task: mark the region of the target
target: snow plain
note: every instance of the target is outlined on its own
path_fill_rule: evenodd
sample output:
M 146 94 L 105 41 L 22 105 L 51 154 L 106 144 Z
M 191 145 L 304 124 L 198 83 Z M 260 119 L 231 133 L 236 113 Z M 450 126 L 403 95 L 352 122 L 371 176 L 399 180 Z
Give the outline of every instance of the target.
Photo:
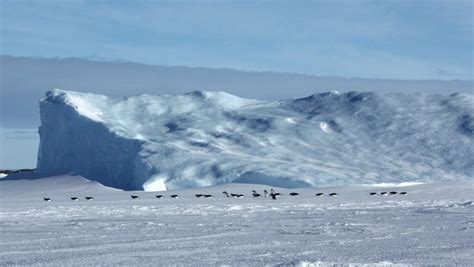
M 0 266 L 21 265 L 75 266 L 94 265 L 131 265 L 162 266 L 166 265 L 211 266 L 221 265 L 242 266 L 352 266 L 471 265 L 474 261 L 474 183 L 470 181 L 411 185 L 385 184 L 378 186 L 350 186 L 326 188 L 289 189 L 274 188 L 282 194 L 277 200 L 251 197 L 251 189 L 260 192 L 271 187 L 263 185 L 232 184 L 201 188 L 162 192 L 124 191 L 106 187 L 78 176 L 35 177 L 30 174 L 9 175 L 0 181 Z M 407 191 L 407 195 L 370 196 L 369 192 Z M 245 198 L 224 198 L 223 191 L 245 194 Z M 196 193 L 214 194 L 212 199 L 197 199 Z M 338 197 L 327 197 L 330 192 L 338 192 Z M 85 201 L 84 196 L 94 196 L 94 201 Z M 288 195 L 292 190 L 301 194 L 294 197 Z M 52 202 L 44 202 L 42 197 L 52 197 Z M 156 199 L 155 194 L 164 194 L 164 199 Z M 170 199 L 170 194 L 178 194 L 180 198 Z M 70 201 L 73 196 L 79 197 L 80 201 Z M 314 196 L 322 191 L 326 196 Z M 141 197 L 131 200 L 131 194 Z

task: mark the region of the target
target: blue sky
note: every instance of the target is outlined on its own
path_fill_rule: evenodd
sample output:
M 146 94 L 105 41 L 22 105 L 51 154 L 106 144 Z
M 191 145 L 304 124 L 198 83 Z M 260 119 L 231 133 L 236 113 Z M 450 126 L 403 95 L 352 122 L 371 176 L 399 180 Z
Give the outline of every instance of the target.
M 1 0 L 1 54 L 6 55 L 50 57 L 75 57 L 105 60 L 120 60 L 163 65 L 178 65 L 234 68 L 244 70 L 295 72 L 329 76 L 405 79 L 473 79 L 473 5 L 471 0 L 381 1 L 205 1 L 63 1 L 47 0 L 37 1 L 15 0 Z

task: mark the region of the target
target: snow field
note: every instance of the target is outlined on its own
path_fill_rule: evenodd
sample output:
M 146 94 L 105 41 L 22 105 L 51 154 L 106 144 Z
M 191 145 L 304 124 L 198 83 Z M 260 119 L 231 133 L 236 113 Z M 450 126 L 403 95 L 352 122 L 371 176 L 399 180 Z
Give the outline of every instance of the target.
M 304 189 L 274 189 L 284 194 L 276 200 L 249 197 L 253 188 L 260 193 L 268 186 L 247 184 L 232 184 L 213 187 L 165 192 L 129 192 L 110 189 L 78 177 L 63 176 L 34 180 L 0 180 L 0 265 L 52 265 L 57 266 L 110 265 L 186 265 L 195 266 L 210 265 L 253 266 L 257 265 L 288 266 L 332 266 L 337 263 L 346 266 L 467 265 L 474 262 L 474 246 L 471 239 L 474 234 L 474 207 L 472 194 L 474 187 L 473 182 L 439 183 L 399 187 L 372 187 L 362 186 Z M 408 191 L 406 196 L 369 196 L 370 191 Z M 94 201 L 71 201 L 68 197 L 94 195 Z M 245 194 L 245 198 L 223 198 L 224 191 Z M 338 192 L 338 197 L 315 197 L 316 192 Z M 195 198 L 196 193 L 214 194 L 212 199 Z M 48 194 L 52 198 L 52 202 L 43 202 L 42 197 Z M 287 194 L 295 190 L 301 195 L 293 197 Z M 25 184 L 31 188 L 27 194 L 23 193 Z M 163 194 L 165 199 L 156 199 L 155 194 Z M 168 198 L 172 194 L 179 194 L 179 199 Z M 141 196 L 137 199 L 130 199 L 131 194 Z

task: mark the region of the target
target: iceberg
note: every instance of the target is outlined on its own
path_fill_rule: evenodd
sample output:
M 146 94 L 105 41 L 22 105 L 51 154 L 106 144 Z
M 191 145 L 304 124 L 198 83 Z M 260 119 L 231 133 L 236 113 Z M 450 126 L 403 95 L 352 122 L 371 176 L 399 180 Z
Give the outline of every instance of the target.
M 469 94 L 436 95 L 432 94 L 381 94 L 373 92 L 331 92 L 312 95 L 304 98 L 275 101 L 264 101 L 241 98 L 224 92 L 195 91 L 182 95 L 144 95 L 122 98 L 56 89 L 48 92 L 40 102 L 40 143 L 37 168 L 42 173 L 73 173 L 112 187 L 128 190 L 156 191 L 209 186 L 230 183 L 254 183 L 287 188 L 368 184 L 462 180 L 472 180 L 474 176 L 474 96 Z

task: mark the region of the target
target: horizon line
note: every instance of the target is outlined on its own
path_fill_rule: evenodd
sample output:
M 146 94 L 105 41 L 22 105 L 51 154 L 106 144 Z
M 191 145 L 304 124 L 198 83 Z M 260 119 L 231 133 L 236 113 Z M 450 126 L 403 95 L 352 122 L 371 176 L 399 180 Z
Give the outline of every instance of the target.
M 285 75 L 295 75 L 314 78 L 330 79 L 333 78 L 348 80 L 363 80 L 386 81 L 419 82 L 474 82 L 474 79 L 406 79 L 384 78 L 353 77 L 337 76 L 323 76 L 315 74 L 296 72 L 289 72 L 265 70 L 247 70 L 230 67 L 212 67 L 206 66 L 184 65 L 174 65 L 156 64 L 132 61 L 123 59 L 100 59 L 77 57 L 53 57 L 31 56 L 20 55 L 2 54 L 0 52 L 0 58 L 30 59 L 35 60 L 53 60 L 57 61 L 64 60 L 76 60 L 104 64 L 127 64 L 140 65 L 148 67 L 176 68 L 191 69 L 196 69 L 219 70 L 246 73 L 264 74 Z

